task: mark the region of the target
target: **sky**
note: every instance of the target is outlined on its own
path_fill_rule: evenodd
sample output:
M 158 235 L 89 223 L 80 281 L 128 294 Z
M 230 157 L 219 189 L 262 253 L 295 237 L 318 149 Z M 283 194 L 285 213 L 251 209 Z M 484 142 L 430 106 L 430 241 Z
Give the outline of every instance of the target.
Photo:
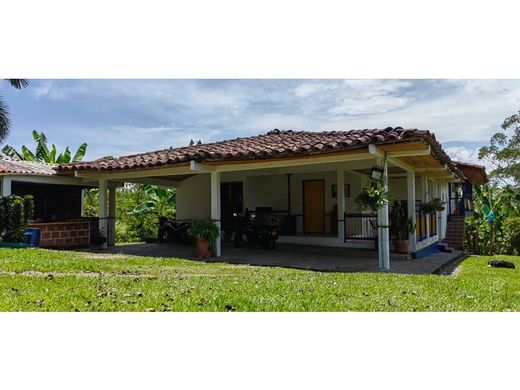
M 188 145 L 191 139 L 205 143 L 226 139 L 261 134 L 273 129 L 317 131 L 396 127 L 427 129 L 433 132 L 450 156 L 458 161 L 477 162 L 477 149 L 488 142 L 491 135 L 498 131 L 504 118 L 520 110 L 520 80 L 407 80 L 381 79 L 325 80 L 106 80 L 79 79 L 75 80 L 31 80 L 28 88 L 19 91 L 12 88 L 5 82 L 0 83 L 0 93 L 10 107 L 13 126 L 6 143 L 18 148 L 23 144 L 33 145 L 31 130 L 44 131 L 50 143 L 55 143 L 59 151 L 69 145 L 74 151 L 83 141 L 88 143 L 86 160 L 109 156 L 117 156 Z

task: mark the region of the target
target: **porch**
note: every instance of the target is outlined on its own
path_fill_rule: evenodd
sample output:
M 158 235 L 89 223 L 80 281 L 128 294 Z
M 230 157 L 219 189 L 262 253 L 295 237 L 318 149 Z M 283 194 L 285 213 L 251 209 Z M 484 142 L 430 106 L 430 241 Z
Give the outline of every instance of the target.
M 132 244 L 112 246 L 106 250 L 100 251 L 91 250 L 87 252 L 96 252 L 95 257 L 112 257 L 116 255 L 169 258 L 174 257 L 196 261 L 217 262 L 248 265 L 290 268 L 322 272 L 382 272 L 378 265 L 377 251 L 373 250 L 344 248 L 337 248 L 283 244 L 279 245 L 275 251 L 269 251 L 259 248 L 236 248 L 229 244 L 223 244 L 223 254 L 220 258 L 198 259 L 194 256 L 194 247 L 179 244 Z M 387 272 L 406 274 L 430 274 L 438 272 L 440 269 L 458 261 L 463 258 L 463 251 L 454 251 L 450 253 L 439 253 L 414 261 L 404 260 L 398 257 L 392 258 L 391 267 Z

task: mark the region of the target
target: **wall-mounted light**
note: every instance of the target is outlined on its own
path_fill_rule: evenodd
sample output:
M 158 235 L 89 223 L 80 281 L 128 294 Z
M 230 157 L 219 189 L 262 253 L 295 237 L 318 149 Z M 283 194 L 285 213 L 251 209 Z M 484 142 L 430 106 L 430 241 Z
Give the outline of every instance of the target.
M 384 170 L 380 168 L 374 167 L 373 166 L 370 176 L 371 180 L 378 181 L 382 181 L 384 172 Z

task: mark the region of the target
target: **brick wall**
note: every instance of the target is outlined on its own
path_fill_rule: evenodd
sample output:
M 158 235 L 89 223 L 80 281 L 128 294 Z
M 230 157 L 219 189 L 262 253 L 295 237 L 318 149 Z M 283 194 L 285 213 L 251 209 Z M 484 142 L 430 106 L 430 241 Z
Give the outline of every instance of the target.
M 40 247 L 45 248 L 62 248 L 85 247 L 89 245 L 90 241 L 90 221 L 79 221 L 75 222 L 36 223 L 30 224 L 29 227 L 39 228 L 41 232 L 40 241 Z

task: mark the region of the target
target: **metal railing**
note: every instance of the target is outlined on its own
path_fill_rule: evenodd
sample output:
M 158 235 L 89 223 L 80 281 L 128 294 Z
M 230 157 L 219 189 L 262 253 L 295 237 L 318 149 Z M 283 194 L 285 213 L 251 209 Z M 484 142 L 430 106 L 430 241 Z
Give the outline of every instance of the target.
M 296 220 L 297 222 L 297 215 L 290 214 L 285 210 L 274 210 L 272 216 L 278 220 L 278 231 L 280 235 L 292 235 L 296 234 L 297 225 Z
M 345 240 L 350 240 L 354 239 L 361 240 L 373 240 L 377 239 L 377 214 L 362 214 L 344 213 L 344 224 Z

